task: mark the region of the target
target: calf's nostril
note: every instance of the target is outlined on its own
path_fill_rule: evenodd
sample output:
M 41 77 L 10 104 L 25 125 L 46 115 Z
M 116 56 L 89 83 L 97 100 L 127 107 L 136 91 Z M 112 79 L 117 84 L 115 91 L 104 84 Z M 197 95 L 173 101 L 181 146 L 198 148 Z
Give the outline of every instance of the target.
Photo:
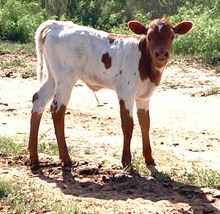
M 155 56 L 158 57 L 160 56 L 160 53 L 156 52 L 155 51 Z
M 169 58 L 169 52 L 168 51 L 160 50 L 159 51 L 155 51 L 155 57 L 158 59 L 164 60 Z

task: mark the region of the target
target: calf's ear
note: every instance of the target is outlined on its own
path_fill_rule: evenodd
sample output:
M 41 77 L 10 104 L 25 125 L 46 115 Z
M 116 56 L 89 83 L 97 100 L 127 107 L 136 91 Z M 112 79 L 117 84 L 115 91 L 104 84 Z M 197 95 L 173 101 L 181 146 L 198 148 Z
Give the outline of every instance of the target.
M 193 23 L 189 21 L 185 21 L 181 22 L 173 27 L 175 33 L 178 34 L 185 34 L 190 31 L 193 25 Z
M 147 27 L 146 27 L 139 22 L 137 21 L 130 21 L 128 24 L 128 26 L 131 30 L 132 32 L 139 35 L 144 35 L 142 34 L 146 35 L 148 30 Z

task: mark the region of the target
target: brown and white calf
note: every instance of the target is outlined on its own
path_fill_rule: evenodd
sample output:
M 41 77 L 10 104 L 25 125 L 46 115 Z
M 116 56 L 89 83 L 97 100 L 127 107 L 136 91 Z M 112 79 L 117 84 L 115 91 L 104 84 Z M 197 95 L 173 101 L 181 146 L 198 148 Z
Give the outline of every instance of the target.
M 150 120 L 149 113 L 149 104 L 150 98 L 160 82 L 164 68 L 169 58 L 172 43 L 175 34 L 186 34 L 192 27 L 192 22 L 184 21 L 174 26 L 164 19 L 156 19 L 146 26 L 136 21 L 130 21 L 128 24 L 129 28 L 137 35 L 128 36 L 113 34 L 74 24 L 70 22 L 55 21 L 49 20 L 41 24 L 37 30 L 36 35 L 36 48 L 38 60 L 38 78 L 42 81 L 44 75 L 43 70 L 45 66 L 46 79 L 38 92 L 33 95 L 33 106 L 31 116 L 31 122 L 29 144 L 30 159 L 32 164 L 36 166 L 39 162 L 37 149 L 38 131 L 42 114 L 47 103 L 52 99 L 51 110 L 59 152 L 59 156 L 64 165 L 71 165 L 71 161 L 66 144 L 64 129 L 64 121 L 65 113 L 71 94 L 72 89 L 76 82 L 80 79 L 86 83 L 91 89 L 96 90 L 103 88 L 111 89 L 116 91 L 118 98 L 120 107 L 121 125 L 124 137 L 122 157 L 122 165 L 127 167 L 131 162 L 131 155 L 130 146 L 133 129 L 133 111 L 134 101 L 136 104 L 138 117 L 142 133 L 143 151 L 143 155 L 147 165 L 154 165 L 154 160 L 151 153 L 149 137 Z

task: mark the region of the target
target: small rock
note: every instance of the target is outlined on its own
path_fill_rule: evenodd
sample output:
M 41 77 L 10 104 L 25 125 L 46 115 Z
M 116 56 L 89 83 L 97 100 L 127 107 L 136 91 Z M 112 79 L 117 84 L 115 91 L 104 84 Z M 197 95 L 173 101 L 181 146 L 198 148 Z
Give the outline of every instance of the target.
M 13 72 L 11 71 L 7 71 L 5 74 L 5 76 L 9 78 L 9 76 L 10 78 Z
M 30 77 L 30 75 L 25 73 L 21 75 L 23 79 L 31 78 Z

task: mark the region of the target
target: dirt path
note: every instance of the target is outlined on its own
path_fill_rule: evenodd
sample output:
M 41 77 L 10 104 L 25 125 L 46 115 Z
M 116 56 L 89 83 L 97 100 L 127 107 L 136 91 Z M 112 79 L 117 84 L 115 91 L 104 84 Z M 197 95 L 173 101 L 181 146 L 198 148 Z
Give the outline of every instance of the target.
M 26 158 L 17 159 L 5 158 L 0 158 L 0 177 L 8 173 L 27 179 L 27 186 L 31 184 L 47 193 L 49 197 L 59 198 L 60 200 L 76 202 L 85 213 L 183 213 L 220 213 L 220 191 L 216 189 L 202 188 L 178 183 L 167 177 L 161 181 L 153 175 L 158 171 L 165 171 L 177 167 L 189 168 L 194 166 L 206 169 L 219 170 L 220 150 L 220 95 L 207 96 L 214 87 L 220 86 L 220 76 L 215 75 L 213 71 L 199 67 L 194 63 L 179 62 L 178 66 L 172 63 L 165 71 L 162 84 L 151 100 L 151 138 L 153 151 L 157 166 L 149 176 L 143 176 L 136 173 L 132 174 L 127 174 L 121 170 L 120 158 L 122 147 L 122 136 L 120 125 L 118 102 L 114 92 L 107 90 L 102 90 L 96 93 L 100 104 L 99 108 L 93 92 L 80 82 L 75 86 L 66 116 L 66 133 L 68 144 L 72 149 L 72 157 L 75 157 L 75 165 L 72 170 L 64 170 L 59 166 L 57 156 L 39 155 L 46 165 L 34 175 L 24 163 Z M 0 134 L 10 136 L 19 143 L 28 143 L 29 121 L 32 95 L 38 89 L 38 82 L 33 78 L 25 79 L 16 74 L 11 75 L 10 78 L 5 77 L 5 69 L 0 74 Z M 44 114 L 40 130 L 42 141 L 56 143 L 50 114 L 48 106 Z M 135 128 L 132 143 L 133 151 L 141 151 L 141 137 L 136 115 L 135 116 Z M 95 172 L 91 176 L 91 169 Z M 50 163 L 55 163 L 52 167 Z M 83 170 L 89 168 L 89 171 Z

